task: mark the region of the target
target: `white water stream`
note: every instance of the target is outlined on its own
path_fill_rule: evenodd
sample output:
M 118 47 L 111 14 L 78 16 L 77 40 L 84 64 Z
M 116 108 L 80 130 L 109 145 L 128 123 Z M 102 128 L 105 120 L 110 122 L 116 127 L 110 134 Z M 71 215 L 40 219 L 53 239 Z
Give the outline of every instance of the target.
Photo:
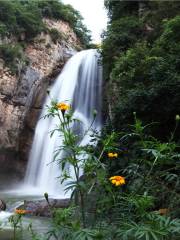
M 97 51 L 92 49 L 93 50 L 88 50 L 82 51 L 74 55 L 67 63 L 55 82 L 50 91 L 50 94 L 52 98 L 57 100 L 58 102 L 62 102 L 66 101 L 72 105 L 75 117 L 83 122 L 83 131 L 87 129 L 91 123 L 93 118 L 93 110 L 96 109 L 98 113 L 95 121 L 93 125 L 94 129 L 100 130 L 101 126 L 101 98 L 102 76 L 102 72 Z M 25 180 L 25 188 L 30 191 L 34 191 L 40 193 L 48 192 L 51 195 L 58 196 L 62 198 L 67 196 L 64 195 L 64 186 L 59 184 L 61 179 L 57 178 L 61 175 L 60 168 L 56 162 L 52 163 L 55 149 L 61 144 L 62 140 L 58 134 L 54 134 L 51 138 L 49 132 L 54 129 L 59 122 L 58 118 L 43 118 L 47 113 L 47 105 L 50 105 L 51 98 L 47 97 L 39 120 L 36 127 L 35 134 L 29 159 Z M 81 145 L 85 144 L 91 139 L 87 138 L 81 140 Z M 73 172 L 70 168 L 69 170 L 73 176 Z

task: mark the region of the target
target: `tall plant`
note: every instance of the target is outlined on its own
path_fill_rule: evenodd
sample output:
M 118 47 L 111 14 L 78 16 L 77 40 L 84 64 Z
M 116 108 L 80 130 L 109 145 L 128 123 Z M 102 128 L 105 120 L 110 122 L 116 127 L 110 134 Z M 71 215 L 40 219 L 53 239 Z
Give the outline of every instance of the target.
M 93 112 L 93 118 L 92 122 L 88 128 L 84 130 L 83 134 L 79 135 L 75 133 L 75 128 L 82 127 L 83 124 L 80 120 L 73 117 L 73 113 L 70 106 L 66 103 L 53 101 L 52 100 L 51 105 L 48 109 L 48 114 L 44 117 L 55 117 L 59 119 L 59 123 L 55 129 L 51 133 L 51 138 L 56 131 L 62 137 L 62 141 L 61 145 L 55 150 L 54 161 L 58 162 L 61 170 L 61 183 L 67 180 L 65 192 L 71 191 L 71 198 L 73 198 L 80 204 L 81 218 L 83 226 L 84 227 L 86 226 L 85 205 L 85 196 L 91 193 L 98 181 L 98 172 L 103 171 L 105 175 L 105 165 L 101 161 L 102 156 L 105 151 L 111 140 L 112 136 L 109 137 L 99 155 L 94 154 L 94 145 L 99 137 L 99 133 L 93 128 L 93 124 L 95 120 L 96 116 L 96 111 Z M 80 142 L 85 138 L 89 138 L 91 143 L 88 143 L 84 145 Z M 69 170 L 72 169 L 74 174 Z

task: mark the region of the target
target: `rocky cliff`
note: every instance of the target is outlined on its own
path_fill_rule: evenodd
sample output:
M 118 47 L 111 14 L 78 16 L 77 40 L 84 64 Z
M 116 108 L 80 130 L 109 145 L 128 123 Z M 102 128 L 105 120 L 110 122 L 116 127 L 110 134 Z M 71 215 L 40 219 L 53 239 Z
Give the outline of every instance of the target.
M 65 62 L 76 50 L 81 48 L 80 42 L 68 24 L 61 21 L 57 21 L 48 19 L 44 19 L 44 23 L 46 24 L 48 31 L 40 34 L 31 42 L 26 45 L 24 51 L 28 63 L 24 65 L 19 62 L 18 65 L 18 72 L 16 75 L 12 74 L 10 70 L 2 59 L 0 59 L 0 173 L 6 171 L 14 173 L 18 175 L 23 174 L 26 165 L 27 157 L 33 137 L 33 133 L 42 105 L 44 99 L 46 95 L 46 90 L 60 72 Z M 1 43 L 12 44 L 16 41 L 14 38 L 10 39 L 1 39 Z M 51 34 L 53 31 L 57 34 L 55 36 Z M 58 32 L 60 37 L 55 39 Z

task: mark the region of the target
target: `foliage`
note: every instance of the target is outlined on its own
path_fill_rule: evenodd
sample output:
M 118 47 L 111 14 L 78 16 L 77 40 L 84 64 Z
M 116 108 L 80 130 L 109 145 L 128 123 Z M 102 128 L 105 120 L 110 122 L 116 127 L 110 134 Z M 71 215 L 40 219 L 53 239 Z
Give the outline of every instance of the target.
M 81 213 L 80 221 L 81 220 L 85 229 L 87 223 L 85 213 L 85 200 L 87 197 L 87 192 L 89 195 L 95 185 L 97 181 L 98 171 L 103 171 L 104 167 L 100 160 L 106 148 L 111 140 L 112 136 L 109 137 L 100 154 L 98 157 L 95 155 L 93 149 L 91 145 L 81 145 L 81 139 L 90 135 L 92 139 L 91 144 L 96 141 L 98 134 L 94 135 L 92 127 L 94 120 L 93 118 L 92 123 L 89 128 L 85 130 L 82 136 L 76 135 L 74 132 L 74 128 L 79 128 L 82 124 L 79 120 L 74 118 L 71 111 L 67 112 L 71 106 L 65 103 L 57 103 L 56 101 L 52 101 L 51 106 L 49 106 L 48 113 L 45 117 L 54 117 L 58 118 L 60 123 L 51 133 L 51 138 L 56 131 L 61 135 L 59 136 L 63 136 L 63 140 L 60 146 L 56 149 L 54 159 L 60 166 L 62 173 L 60 177 L 61 179 L 61 183 L 66 180 L 67 182 L 65 191 L 72 191 L 71 197 L 74 197 L 75 203 L 79 202 Z M 85 182 L 81 176 L 82 169 L 84 169 L 84 173 L 87 179 Z M 70 170 L 74 172 L 75 177 L 74 178 Z M 76 217 L 79 216 L 77 212 Z M 94 116 L 96 116 L 96 112 Z
M 174 116 L 179 113 L 180 106 L 179 104 L 180 100 L 179 89 L 180 84 L 179 67 L 179 40 L 180 38 L 178 29 L 180 25 L 179 15 L 179 2 L 172 1 L 170 2 L 154 1 L 144 2 L 145 7 L 142 16 L 137 13 L 140 11 L 140 3 L 135 2 L 130 6 L 130 1 L 120 1 L 118 2 L 109 0 L 104 2 L 109 12 L 110 21 L 103 43 L 103 52 L 102 50 L 105 78 L 107 82 L 107 89 L 106 96 L 109 103 L 110 109 L 111 128 L 120 131 L 133 121 L 133 112 L 137 112 L 139 117 L 146 123 L 153 121 L 158 123 L 162 126 L 157 129 L 154 125 L 153 132 L 154 136 L 162 138 L 166 138 L 168 133 L 172 130 L 174 122 Z M 128 36 L 121 42 L 122 36 Z
M 12 215 L 9 219 L 9 223 L 10 221 L 12 228 L 13 226 L 13 240 L 15 240 L 19 238 L 18 230 L 21 230 L 22 232 L 22 215 L 20 214 L 14 214 L 16 215 Z
M 127 50 L 130 47 L 134 45 L 134 44 L 137 40 L 142 38 L 143 34 L 143 26 L 141 21 L 135 16 L 131 16 L 129 17 L 124 17 L 119 20 L 114 21 L 108 26 L 107 31 L 104 35 L 103 48 L 103 60 L 104 64 L 105 76 L 109 74 L 111 71 L 114 64 L 113 64 L 115 60 L 116 59 L 121 55 L 123 51 Z
M 180 80 L 179 73 L 179 59 L 177 56 L 179 48 L 178 39 L 176 36 L 176 28 L 180 22 L 179 17 L 169 21 L 166 25 L 161 37 L 156 41 L 152 48 L 149 47 L 147 43 L 137 44 L 135 47 L 128 50 L 116 61 L 115 66 L 111 74 L 111 80 L 110 84 L 115 85 L 117 90 L 116 94 L 117 102 L 121 97 L 121 103 L 115 104 L 114 111 L 115 116 L 114 119 L 114 126 L 119 129 L 124 125 L 124 123 L 132 121 L 132 112 L 138 112 L 138 114 L 145 122 L 154 121 L 159 122 L 164 126 L 168 126 L 167 131 L 156 133 L 160 136 L 166 135 L 173 126 L 173 121 L 174 117 L 178 112 L 180 108 L 179 103 L 180 96 L 179 93 Z M 118 115 L 122 116 L 120 120 L 116 120 Z M 110 96 L 115 97 L 112 90 Z M 121 85 L 121 89 L 117 87 Z M 175 37 L 172 39 L 173 34 Z M 157 109 L 157 103 L 159 107 Z
M 18 39 L 21 38 L 21 33 L 25 34 L 26 41 L 33 39 L 37 34 L 46 29 L 42 18 L 47 17 L 56 19 L 60 19 L 64 21 L 68 22 L 75 32 L 80 39 L 81 43 L 85 46 L 90 42 L 90 36 L 88 31 L 82 22 L 82 18 L 79 12 L 74 9 L 71 5 L 65 5 L 60 1 L 56 0 L 32 1 L 24 0 L 26 1 L 17 0 L 13 1 L 9 0 L 2 0 L 0 10 L 0 36 L 8 35 L 7 36 L 11 35 L 15 35 Z
M 6 35 L 9 35 L 8 36 L 12 34 L 17 36 L 19 38 L 21 33 L 25 33 L 25 34 L 28 39 L 32 38 L 38 33 L 43 30 L 43 25 L 40 13 L 33 3 L 33 2 L 28 1 L 24 2 L 18 1 L 20 0 L 12 1 L 8 0 L 6 1 L 2 0 L 1 2 L 0 13 L 0 20 L 3 25 L 4 23 L 4 27 L 6 27 Z
M 157 39 L 157 44 L 159 48 L 162 47 L 162 51 L 167 51 L 169 57 L 171 57 L 175 58 L 177 53 L 180 49 L 179 48 L 180 34 L 178 30 L 180 26 L 180 16 L 176 16 L 176 17 L 166 22 L 165 22 L 164 26 L 164 30 L 162 34 L 158 40 Z M 180 62 L 174 62 L 177 64 Z M 179 60 L 178 58 L 177 61 Z M 172 57 L 171 55 L 172 53 Z M 177 70 L 179 70 L 178 68 Z
M 133 15 L 133 14 L 137 15 L 138 9 L 138 1 L 119 1 L 109 0 L 105 0 L 104 2 L 105 6 L 108 11 L 108 13 L 109 17 L 112 22 L 116 20 L 121 16 Z
M 178 178 L 179 172 L 179 147 L 174 140 L 175 132 L 179 123 L 180 117 L 176 115 L 176 126 L 168 142 L 162 142 L 148 134 L 148 129 L 153 124 L 143 125 L 141 120 L 136 117 L 136 113 L 134 113 L 134 124 L 129 127 L 129 132 L 112 133 L 101 138 L 94 132 L 90 131 L 92 125 L 85 131 L 85 135 L 90 134 L 94 143 L 99 141 L 97 149 L 94 145 L 89 145 L 81 146 L 80 141 L 80 136 L 73 133 L 73 123 L 82 124 L 79 120 L 74 118 L 68 104 L 52 101 L 48 109 L 48 114 L 44 117 L 54 117 L 58 118 L 60 123 L 56 127 L 51 133 L 51 138 L 56 131 L 63 137 L 63 141 L 55 152 L 54 159 L 60 166 L 62 172 L 61 179 L 63 181 L 68 180 L 65 191 L 72 191 L 72 202 L 70 208 L 54 210 L 53 217 L 54 228 L 49 232 L 49 236 L 53 236 L 57 239 L 61 238 L 65 239 L 86 240 L 101 239 L 106 240 L 114 240 L 118 239 L 133 240 L 140 239 L 144 240 L 151 239 L 155 240 L 160 239 L 170 239 L 177 240 L 180 236 L 180 228 L 179 213 L 176 211 L 179 204 L 179 193 L 180 183 Z M 110 176 L 117 175 L 126 176 L 126 186 L 112 184 Z M 75 177 L 74 179 L 68 170 L 70 166 L 74 169 Z M 84 169 L 84 174 L 82 178 L 80 169 Z M 48 200 L 48 196 L 46 192 L 46 200 Z M 96 209 L 91 209 L 93 205 Z
M 17 74 L 18 72 L 18 66 L 21 62 L 21 65 L 26 63 L 27 65 L 28 61 L 27 58 L 24 56 L 23 49 L 21 46 L 22 45 L 17 44 L 13 46 L 12 44 L 12 46 L 8 44 L 3 44 L 1 45 L 0 46 L 0 58 L 3 58 L 7 65 L 10 69 L 12 73 Z
M 82 22 L 83 19 L 79 12 L 76 10 L 70 5 L 64 5 L 61 1 L 55 0 L 51 1 L 51 0 L 47 1 L 42 1 L 38 2 L 38 7 L 40 10 L 43 16 L 46 17 L 58 19 L 62 19 L 64 21 L 68 22 L 75 32 L 80 40 L 81 43 L 86 47 L 89 43 L 91 39 L 90 34 L 86 27 Z
M 174 141 L 175 130 L 172 134 L 168 142 L 161 142 L 148 134 L 150 124 L 143 126 L 142 122 L 136 118 L 136 114 L 134 112 L 135 122 L 130 128 L 129 133 L 120 133 L 118 142 L 119 146 L 118 155 L 119 155 L 118 159 L 111 160 L 107 159 L 106 165 L 109 169 L 110 173 L 123 175 L 126 176 L 127 185 L 124 189 L 124 191 L 115 191 L 111 192 L 111 198 L 107 191 L 101 191 L 101 199 L 98 206 L 102 209 L 102 218 L 108 220 L 110 217 L 110 221 L 116 224 L 116 235 L 113 239 L 139 239 L 178 239 L 180 235 L 180 231 L 179 212 L 177 212 L 179 201 L 179 190 L 180 184 L 178 176 L 179 174 L 179 147 Z M 179 123 L 179 117 L 177 117 L 175 129 L 176 130 Z M 113 150 L 118 149 L 116 144 Z M 172 217 L 175 217 L 179 219 L 173 219 Z M 117 143 L 117 139 L 114 141 Z
M 155 40 L 159 37 L 163 30 L 163 23 L 166 22 L 167 22 L 176 16 L 179 15 L 180 11 L 180 4 L 179 2 L 174 0 L 168 1 L 167 0 L 165 4 L 163 1 L 157 0 L 159 1 L 149 1 L 147 4 L 147 8 L 145 13 L 143 17 L 143 21 L 147 24 L 153 28 L 153 30 L 149 36 L 148 36 L 150 41 L 154 41 Z
M 75 130 L 83 123 L 74 117 L 70 105 L 52 100 L 46 117 L 59 119 L 59 123 L 51 133 L 51 138 L 56 132 L 63 138 L 62 142 L 57 148 L 54 154 L 54 163 L 59 165 L 61 171 L 60 182 L 67 182 L 65 191 L 72 192 L 70 208 L 54 210 L 52 215 L 53 227 L 46 235 L 47 240 L 52 236 L 56 239 L 90 240 L 94 239 L 113 240 L 176 240 L 180 238 L 180 214 L 179 210 L 180 198 L 180 164 L 179 143 L 178 134 L 180 117 L 178 112 L 180 108 L 179 102 L 180 96 L 179 59 L 179 32 L 180 20 L 176 10 L 173 4 L 169 3 L 167 5 L 172 11 L 168 10 L 164 3 L 157 1 L 147 3 L 149 7 L 141 18 L 138 17 L 139 3 L 135 1 L 130 6 L 130 1 L 118 1 L 106 0 L 106 7 L 109 8 L 110 24 L 104 39 L 103 48 L 104 63 L 106 64 L 106 79 L 108 79 L 108 96 L 112 115 L 109 129 L 106 128 L 101 137 L 92 129 L 93 123 L 79 136 Z M 91 142 L 86 145 L 81 145 L 82 136 L 90 136 Z M 46 3 L 46 14 L 52 14 Z M 75 177 L 71 175 L 69 169 L 73 169 Z M 48 202 L 48 194 L 46 193 L 45 197 Z M 125 179 L 122 184 L 121 179 Z
M 0 44 L 0 57 L 4 60 L 6 64 L 10 69 L 13 74 L 18 73 L 19 69 L 18 65 L 21 61 L 22 66 L 23 65 L 28 62 L 22 51 L 21 45 L 33 40 L 37 35 L 43 31 L 49 32 L 53 42 L 56 42 L 64 39 L 63 32 L 62 34 L 55 29 L 47 29 L 43 21 L 43 17 L 47 17 L 52 19 L 61 20 L 67 22 L 76 34 L 81 44 L 84 48 L 88 47 L 91 39 L 90 33 L 82 22 L 83 19 L 79 12 L 74 9 L 71 5 L 64 5 L 61 1 L 57 0 L 45 0 L 41 1 L 23 0 L 13 0 L 15 1 L 7 0 L 2 0 L 0 7 L 0 38 L 5 39 L 5 44 Z M 9 44 L 7 41 L 8 38 L 14 42 Z
M 54 160 L 55 164 L 59 164 L 61 174 L 60 178 L 61 182 L 66 181 L 66 187 L 65 191 L 71 191 L 71 202 L 69 207 L 64 209 L 53 209 L 49 202 L 48 193 L 44 194 L 46 200 L 52 213 L 52 226 L 44 238 L 35 233 L 30 224 L 29 229 L 33 239 L 37 240 L 44 239 L 64 239 L 68 240 L 72 239 L 77 240 L 147 240 L 177 240 L 180 236 L 180 223 L 178 207 L 180 203 L 179 193 L 180 185 L 179 176 L 180 170 L 179 157 L 180 159 L 179 146 L 175 141 L 174 136 L 180 121 L 180 116 L 176 115 L 176 125 L 168 141 L 164 142 L 152 137 L 149 133 L 149 129 L 153 124 L 144 125 L 141 120 L 137 118 L 136 113 L 133 114 L 134 118 L 134 123 L 130 125 L 128 131 L 108 134 L 104 133 L 101 138 L 96 131 L 92 131 L 93 122 L 84 132 L 81 136 L 74 131 L 75 127 L 82 124 L 79 120 L 74 118 L 70 105 L 52 100 L 47 113 L 44 117 L 53 118 L 58 118 L 59 122 L 51 132 L 51 138 L 57 132 L 63 139 L 55 151 Z M 125 176 L 125 184 L 114 184 L 110 178 L 113 176 Z M 16 215 L 11 217 L 15 232 L 19 226 L 21 215 Z M 86 145 L 81 145 L 81 138 L 89 135 L 91 138 L 91 143 Z M 70 174 L 69 168 L 74 169 L 75 177 Z M 25 210 L 17 212 L 27 212 Z
M 49 33 L 51 37 L 53 42 L 55 43 L 61 40 L 62 38 L 63 40 L 63 34 L 58 31 L 57 29 L 53 28 L 49 30 Z
M 173 220 L 168 217 L 160 216 L 156 214 L 149 214 L 147 217 L 147 222 L 141 222 L 137 224 L 137 223 L 133 221 L 129 223 L 129 222 L 122 223 L 122 225 L 120 225 L 119 229 L 117 232 L 117 236 L 121 238 L 123 239 L 121 240 L 139 239 L 146 240 L 150 239 L 155 240 L 159 240 L 178 239 L 177 233 L 179 236 L 180 230 L 180 221 L 175 219 Z

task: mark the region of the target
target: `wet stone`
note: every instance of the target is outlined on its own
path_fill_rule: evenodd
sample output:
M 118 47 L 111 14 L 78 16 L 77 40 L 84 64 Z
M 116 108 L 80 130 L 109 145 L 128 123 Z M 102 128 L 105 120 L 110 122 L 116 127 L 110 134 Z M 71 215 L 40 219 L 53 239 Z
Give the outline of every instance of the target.
M 6 203 L 2 200 L 0 198 L 0 211 L 5 211 L 6 209 Z
M 55 208 L 66 208 L 68 207 L 70 203 L 70 199 L 49 199 L 49 205 L 46 200 L 42 200 L 28 201 L 24 201 L 24 204 L 18 207 L 18 209 L 24 209 L 30 212 L 32 214 L 30 215 L 38 216 L 42 216 L 47 217 L 51 216 L 52 210 Z

